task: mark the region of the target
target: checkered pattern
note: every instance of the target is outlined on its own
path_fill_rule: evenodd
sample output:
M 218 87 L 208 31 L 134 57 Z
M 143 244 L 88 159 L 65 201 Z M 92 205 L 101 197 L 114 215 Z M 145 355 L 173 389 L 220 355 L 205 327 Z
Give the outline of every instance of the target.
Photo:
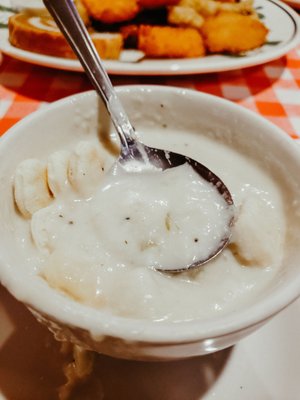
M 112 77 L 113 83 L 117 85 L 132 84 L 162 84 L 190 88 L 222 97 L 237 103 L 263 116 L 281 128 L 293 138 L 300 138 L 300 47 L 278 60 L 259 66 L 235 71 L 201 75 L 162 77 Z M 51 102 L 72 94 L 91 89 L 90 84 L 84 74 L 57 70 L 36 66 L 9 58 L 5 56 L 0 69 L 0 135 L 22 118 L 41 107 L 46 103 Z

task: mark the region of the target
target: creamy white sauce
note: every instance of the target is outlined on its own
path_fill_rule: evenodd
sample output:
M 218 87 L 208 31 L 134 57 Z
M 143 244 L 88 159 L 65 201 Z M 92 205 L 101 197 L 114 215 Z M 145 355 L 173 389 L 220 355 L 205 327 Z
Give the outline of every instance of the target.
M 196 262 L 204 260 L 217 251 L 221 241 L 229 235 L 229 227 L 233 212 L 224 199 L 213 185 L 202 178 L 187 164 L 163 171 L 147 167 L 138 172 L 128 172 L 118 163 L 114 169 L 108 172 L 90 198 L 79 198 L 76 192 L 68 196 L 64 194 L 58 197 L 53 204 L 36 212 L 32 219 L 32 231 L 35 242 L 40 249 L 50 254 L 60 253 L 63 263 L 67 239 L 69 248 L 77 249 L 83 256 L 91 259 L 103 268 L 144 268 L 151 267 L 162 270 L 183 269 Z
M 252 160 L 223 144 L 202 136 L 178 132 L 172 133 L 173 144 L 164 133 L 156 130 L 156 132 L 144 132 L 147 144 L 180 152 L 200 161 L 222 178 L 233 195 L 237 210 L 237 218 L 233 231 L 232 244 L 215 259 L 196 271 L 175 275 L 157 272 L 145 264 L 156 266 L 157 262 L 169 264 L 169 260 L 180 265 L 186 260 L 186 253 L 191 260 L 196 254 L 195 250 L 209 231 L 208 220 L 218 228 L 225 221 L 217 215 L 208 200 L 213 194 L 206 193 L 199 206 L 202 191 L 194 188 L 195 176 L 189 171 L 176 175 L 176 171 L 170 170 L 169 177 L 163 174 L 159 180 L 153 171 L 146 176 L 139 177 L 135 176 L 121 182 L 117 175 L 102 178 L 101 186 L 107 188 L 80 197 L 71 187 L 60 194 L 49 207 L 42 209 L 33 215 L 32 222 L 33 237 L 38 249 L 38 270 L 50 285 L 83 303 L 111 311 L 118 315 L 162 321 L 167 320 L 175 321 L 207 318 L 241 308 L 266 289 L 276 275 L 282 259 L 285 236 L 285 216 L 280 187 L 265 171 Z M 167 181 L 172 186 L 176 180 L 176 190 L 171 199 L 171 207 L 164 205 Z M 185 221 L 186 206 L 189 201 L 192 208 L 192 212 Z M 208 211 L 208 219 L 201 213 L 199 209 Z M 182 225 L 178 231 L 176 227 L 177 218 Z M 155 244 L 163 242 L 163 252 Z M 199 231 L 199 226 L 205 226 L 204 232 Z M 213 243 L 212 236 L 207 243 Z M 156 201 L 161 202 L 157 208 Z

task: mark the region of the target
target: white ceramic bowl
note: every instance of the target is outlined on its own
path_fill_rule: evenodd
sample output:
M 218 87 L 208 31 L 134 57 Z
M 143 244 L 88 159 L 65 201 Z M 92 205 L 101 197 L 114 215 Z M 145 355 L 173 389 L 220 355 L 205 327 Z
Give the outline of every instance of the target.
M 26 118 L 13 127 L 0 141 L 0 188 L 1 192 L 0 221 L 0 280 L 16 298 L 25 303 L 33 313 L 62 339 L 66 338 L 92 349 L 112 356 L 135 359 L 174 359 L 204 354 L 230 346 L 257 328 L 297 298 L 300 293 L 300 275 L 299 271 L 300 253 L 300 219 L 299 194 L 300 158 L 297 147 L 285 133 L 262 118 L 228 101 L 194 91 L 176 88 L 153 86 L 129 86 L 117 88 L 135 127 L 142 132 L 144 126 L 161 127 L 162 123 L 167 125 L 166 130 L 171 135 L 174 128 L 185 130 L 197 130 L 213 136 L 224 136 L 230 145 L 237 148 L 243 144 L 243 148 L 253 157 L 259 160 L 267 158 L 273 172 L 282 183 L 282 188 L 290 193 L 286 208 L 288 223 L 287 243 L 283 261 L 277 278 L 265 292 L 242 310 L 205 321 L 196 321 L 177 323 L 160 323 L 120 317 L 75 302 L 52 288 L 25 267 L 14 234 L 14 216 L 12 188 L 12 179 L 17 163 L 31 156 L 41 158 L 71 142 L 75 142 L 84 136 L 96 135 L 99 113 L 104 119 L 103 110 L 94 92 L 83 93 L 58 101 Z

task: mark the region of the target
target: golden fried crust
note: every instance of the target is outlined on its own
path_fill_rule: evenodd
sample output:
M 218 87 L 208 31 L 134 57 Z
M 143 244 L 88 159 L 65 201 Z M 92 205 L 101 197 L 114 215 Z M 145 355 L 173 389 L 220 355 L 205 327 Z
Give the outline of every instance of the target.
M 140 9 L 138 5 L 137 0 L 81 0 L 87 9 L 91 17 L 104 23 L 115 23 L 127 21 L 135 17 Z
M 268 29 L 256 18 L 251 16 L 247 16 L 229 12 L 224 12 L 214 16 L 210 17 L 206 19 L 201 29 L 205 44 L 209 52 L 214 53 L 222 53 L 226 52 L 235 54 L 254 49 L 261 46 L 265 43 L 268 32 Z
M 39 22 L 45 27 L 45 29 L 41 29 L 33 25 L 31 21 L 32 17 L 26 14 L 21 13 L 10 17 L 8 24 L 9 32 L 9 40 L 12 45 L 18 48 L 42 54 L 45 54 L 53 56 L 69 58 L 74 58 L 75 56 L 71 48 L 63 36 L 55 26 L 50 17 L 41 18 Z
M 170 6 L 178 4 L 180 0 L 139 0 L 139 4 L 141 7 L 148 8 L 153 8 Z
M 161 26 L 152 26 L 144 25 L 139 28 L 138 37 L 138 48 L 145 53 L 146 57 L 161 57 L 172 58 L 197 57 L 204 56 L 205 50 L 201 34 L 196 29 L 190 28 L 181 28 Z

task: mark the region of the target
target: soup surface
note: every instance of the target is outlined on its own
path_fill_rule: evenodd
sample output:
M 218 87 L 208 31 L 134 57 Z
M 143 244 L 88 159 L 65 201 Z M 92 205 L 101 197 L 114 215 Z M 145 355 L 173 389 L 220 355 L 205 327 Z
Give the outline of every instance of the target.
M 31 208 L 24 222 L 29 228 L 20 231 L 19 241 L 35 265 L 35 273 L 39 274 L 53 287 L 80 302 L 98 308 L 111 311 L 117 315 L 159 321 L 179 321 L 206 318 L 241 308 L 248 304 L 272 282 L 281 264 L 285 237 L 286 224 L 280 184 L 272 179 L 256 162 L 219 141 L 193 133 L 176 131 L 167 136 L 163 131 L 148 132 L 144 130 L 142 139 L 149 145 L 176 151 L 194 158 L 208 167 L 224 181 L 233 195 L 235 206 L 235 222 L 230 245 L 217 257 L 197 270 L 175 274 L 158 272 L 155 267 L 185 265 L 206 254 L 222 236 L 232 213 L 220 199 L 211 185 L 201 181 L 192 169 L 187 165 L 161 173 L 157 171 L 143 171 L 139 173 L 125 173 L 121 170 L 111 172 L 113 157 L 97 142 L 80 142 L 73 148 L 52 153 L 47 160 L 39 160 L 49 191 L 44 204 Z M 16 179 L 26 168 L 30 171 L 32 160 L 26 160 L 16 170 Z

